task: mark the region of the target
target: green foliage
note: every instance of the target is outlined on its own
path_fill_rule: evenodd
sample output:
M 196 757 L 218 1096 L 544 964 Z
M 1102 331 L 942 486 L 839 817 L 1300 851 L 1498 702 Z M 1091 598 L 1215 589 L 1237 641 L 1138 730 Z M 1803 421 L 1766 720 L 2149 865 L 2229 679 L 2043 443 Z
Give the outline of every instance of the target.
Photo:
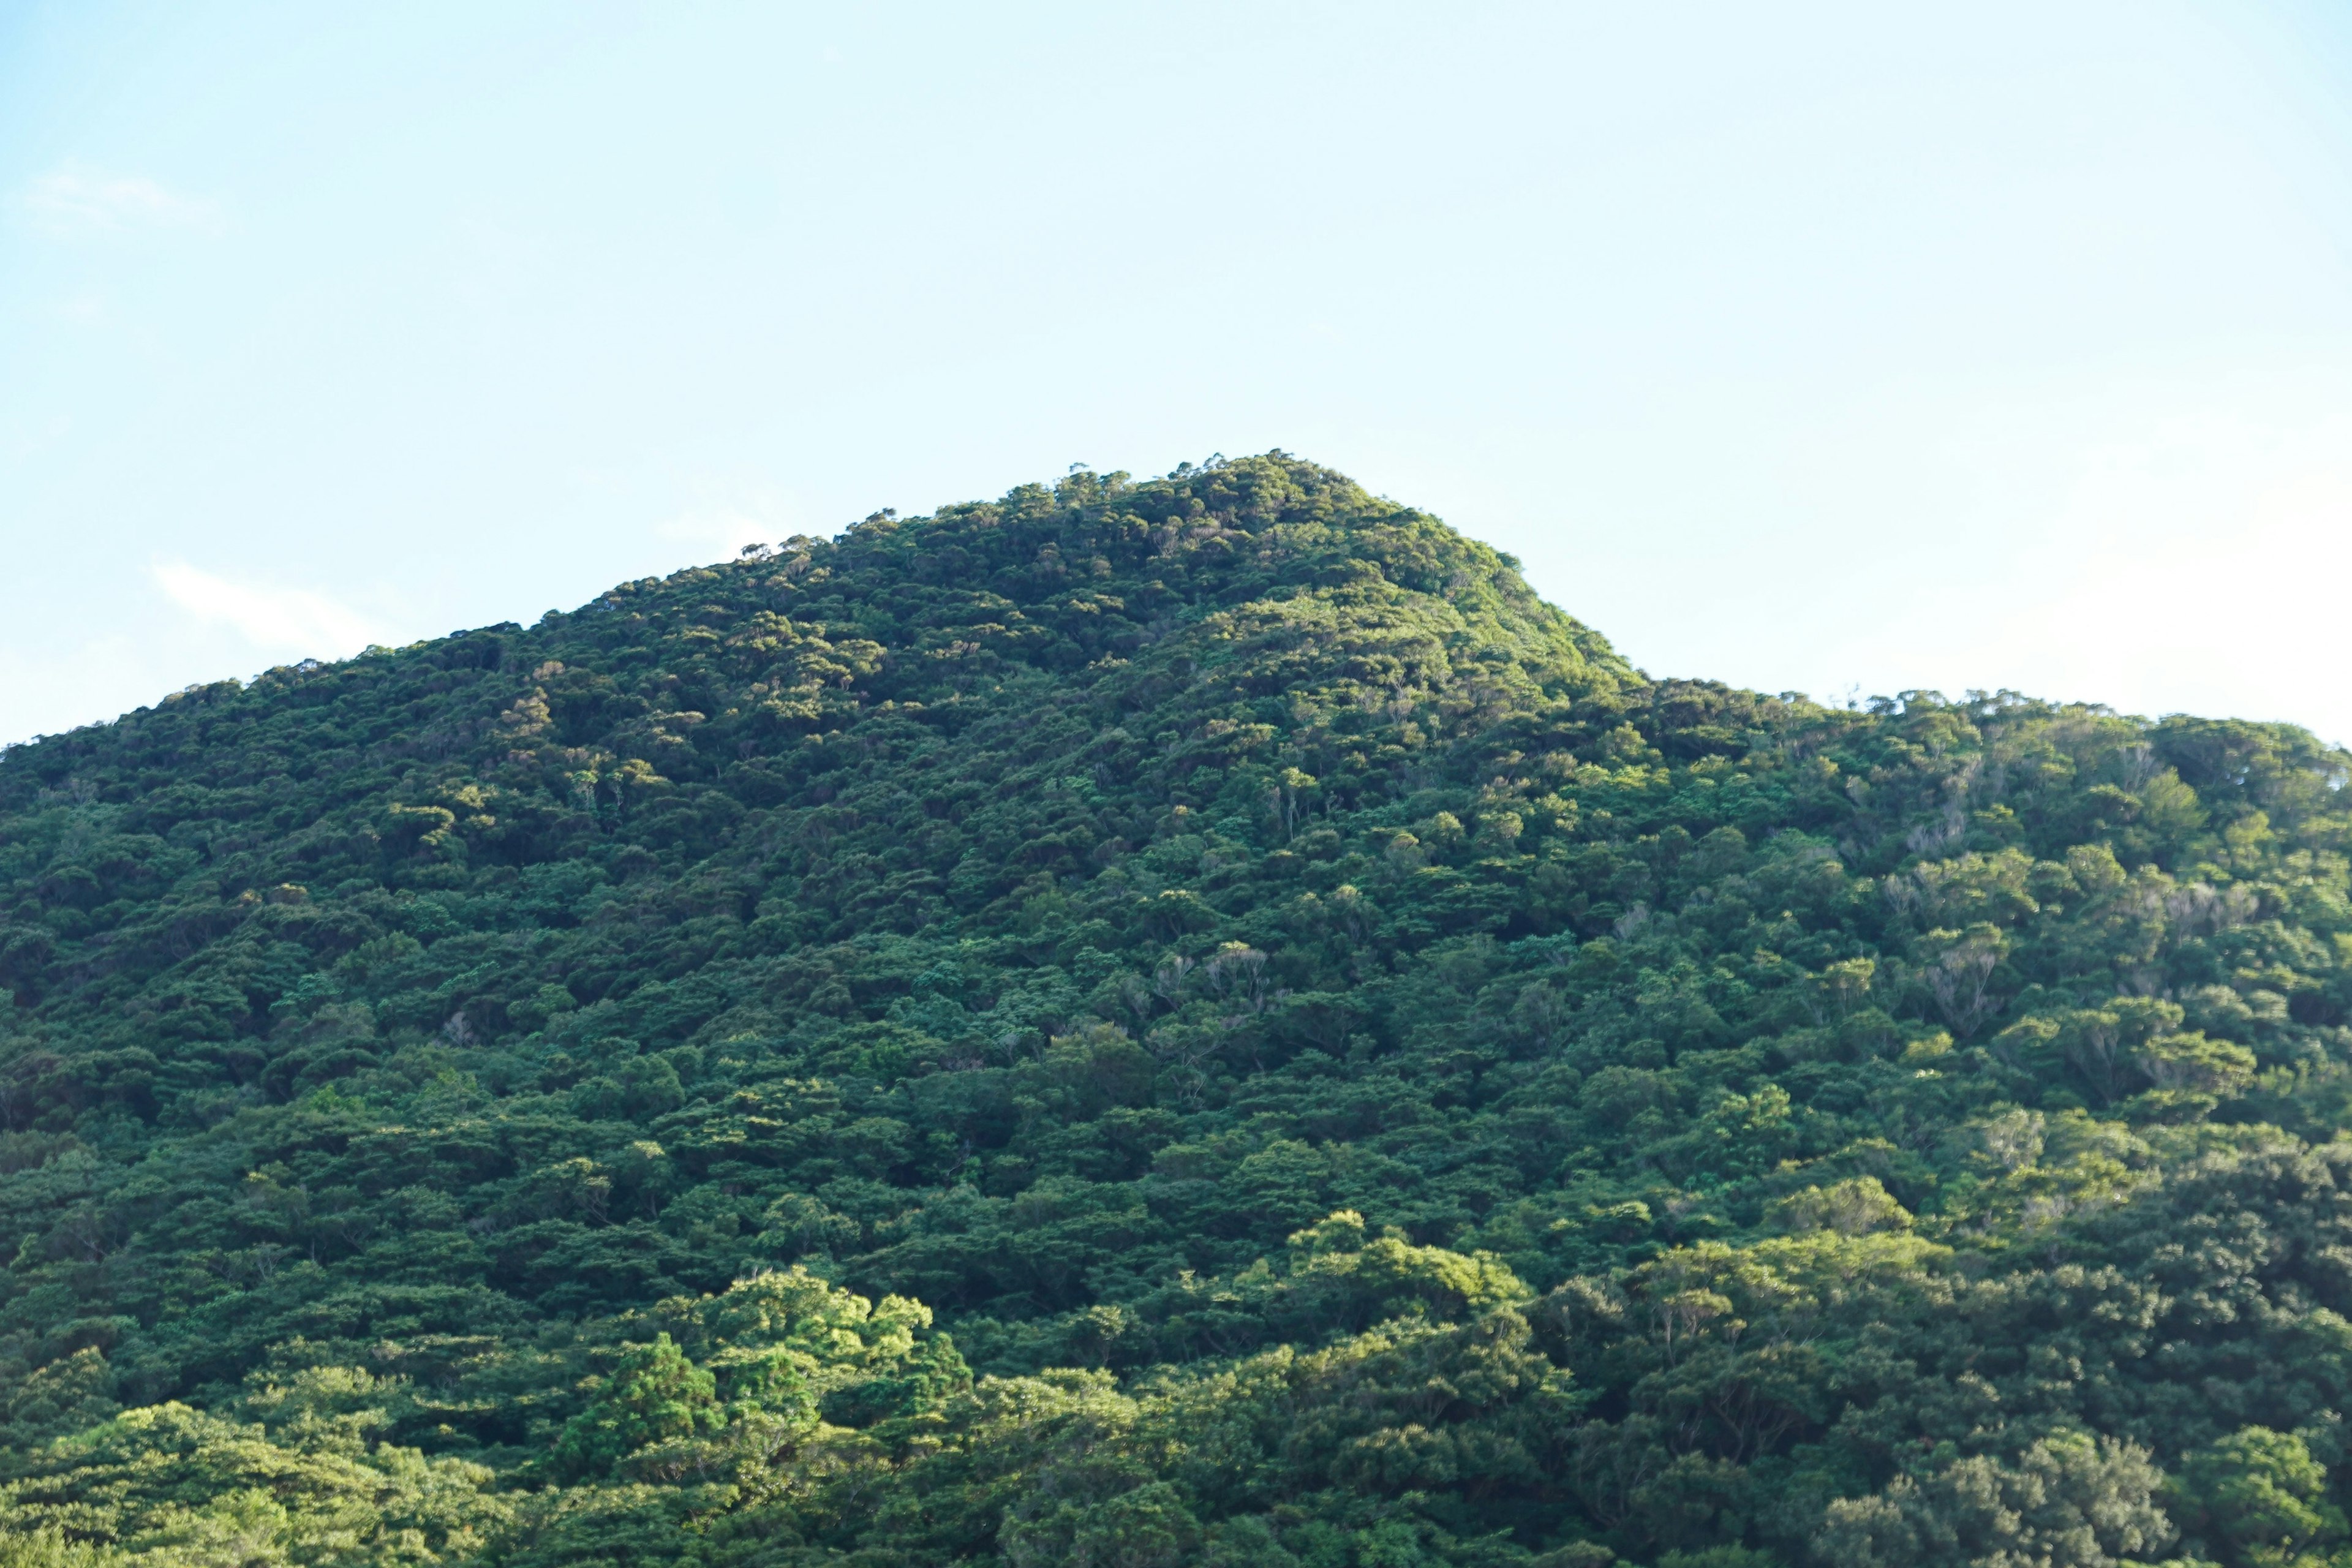
M 1815 1549 L 1824 1560 L 1865 1568 L 1964 1568 L 1981 1563 L 2038 1563 L 2056 1568 L 2105 1568 L 2169 1545 L 2176 1532 L 2152 1498 L 2161 1478 L 2144 1449 L 2074 1432 L 2036 1441 L 2012 1468 L 1984 1457 L 1957 1460 L 1921 1482 L 1902 1475 L 1879 1495 L 1833 1502 Z
M 2326 1563 L 2344 1555 L 2352 1354 L 2352 760 L 2292 728 L 1918 692 L 1849 710 L 1643 674 L 1528 591 L 1508 559 L 1279 453 L 1141 480 L 1096 473 L 619 587 L 578 612 L 190 690 L 120 721 L 0 752 L 0 1549 L 33 1563 L 903 1564 L 1017 1563 L 1786 1568 L 1812 1563 Z
M 2250 1426 L 2186 1455 L 2172 1488 L 2184 1527 L 2203 1536 L 2226 1563 L 2262 1565 L 2321 1562 L 2330 1547 L 2342 1546 L 2348 1533 L 2344 1512 L 2327 1499 L 2328 1474 L 2299 1436 Z
M 427 1563 L 469 1558 L 508 1521 L 509 1508 L 486 1489 L 492 1474 L 480 1465 L 373 1440 L 386 1421 L 381 1409 L 323 1419 L 309 1401 L 296 1400 L 291 1420 L 248 1424 L 171 1403 L 129 1411 L 107 1423 L 17 1456 L 0 1529 L 22 1537 L 29 1560 L 68 1562 L 95 1543 L 104 1562 L 286 1563 Z M 345 1392 L 377 1393 L 365 1373 L 327 1379 Z
M 686 1360 L 666 1332 L 650 1344 L 625 1353 L 610 1377 L 597 1381 L 591 1405 L 568 1423 L 554 1447 L 554 1468 L 568 1479 L 608 1476 L 619 1463 L 651 1445 L 681 1443 L 719 1427 L 724 1420 L 718 1407 L 715 1375 Z

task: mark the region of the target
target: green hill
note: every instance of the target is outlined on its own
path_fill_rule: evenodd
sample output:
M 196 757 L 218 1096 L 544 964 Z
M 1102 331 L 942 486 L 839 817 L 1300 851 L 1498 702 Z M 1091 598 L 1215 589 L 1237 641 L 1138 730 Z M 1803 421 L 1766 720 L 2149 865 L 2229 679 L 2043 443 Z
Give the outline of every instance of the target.
M 620 587 L 578 611 L 186 691 L 123 719 L 0 754 L 0 1562 L 34 1564 L 1040 1564 L 1654 1567 L 2352 1563 L 2352 758 L 2290 728 L 1916 692 L 1857 712 L 1642 673 L 1526 587 L 1510 559 L 1279 453 L 1139 481 L 1094 474 Z

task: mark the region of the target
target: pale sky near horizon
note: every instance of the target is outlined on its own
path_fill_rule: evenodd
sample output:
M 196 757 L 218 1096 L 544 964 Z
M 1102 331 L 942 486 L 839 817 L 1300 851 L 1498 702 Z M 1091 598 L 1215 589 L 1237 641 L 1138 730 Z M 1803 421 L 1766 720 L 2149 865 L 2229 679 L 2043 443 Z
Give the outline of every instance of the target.
M 1139 472 L 1276 446 L 1329 464 L 1519 556 L 1536 586 L 1650 670 L 1821 696 L 2004 687 L 2124 709 L 2287 719 L 2352 742 L 2352 5 L 2318 3 L 1876 5 L 312 5 L 0 2 L 0 743 L 110 718 L 184 685 L 577 605 L 609 584 L 893 507 L 908 515 L 1087 465 Z

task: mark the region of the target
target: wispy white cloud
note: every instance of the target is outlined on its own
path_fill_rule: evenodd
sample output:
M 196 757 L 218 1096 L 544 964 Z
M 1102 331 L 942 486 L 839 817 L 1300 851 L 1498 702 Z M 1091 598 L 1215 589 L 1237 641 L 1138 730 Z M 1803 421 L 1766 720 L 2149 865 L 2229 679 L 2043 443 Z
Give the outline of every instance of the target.
M 353 654 L 379 638 L 379 629 L 362 616 L 332 598 L 313 590 L 240 583 L 208 573 L 183 561 L 158 562 L 151 570 L 156 583 L 173 602 L 205 623 L 228 626 L 259 649 L 299 656 L 331 658 Z
M 120 232 L 151 228 L 177 228 L 210 232 L 221 227 L 221 212 L 215 202 L 173 192 L 148 178 L 115 174 L 70 162 L 34 180 L 22 195 L 22 204 L 37 228 L 55 235 Z

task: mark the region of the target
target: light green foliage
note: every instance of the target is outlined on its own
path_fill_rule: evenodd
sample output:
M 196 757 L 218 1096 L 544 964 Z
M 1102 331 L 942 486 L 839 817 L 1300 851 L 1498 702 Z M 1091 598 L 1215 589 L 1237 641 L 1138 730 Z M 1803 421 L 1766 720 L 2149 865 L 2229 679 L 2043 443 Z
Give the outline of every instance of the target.
M 1848 710 L 1643 673 L 1530 592 L 1505 556 L 1279 453 L 1142 480 L 1093 473 L 616 588 L 578 612 L 185 691 L 132 716 L 0 754 L 0 1543 L 34 1566 L 478 1562 L 502 1568 L 1036 1563 L 1781 1568 L 1828 1563 L 2318 1564 L 2342 1557 L 2352 1395 L 2352 760 L 2294 728 L 1919 691 Z
M 382 1411 L 323 1414 L 313 1400 L 263 1399 L 262 1405 L 285 1422 L 247 1424 L 171 1403 L 132 1410 L 90 1430 L 17 1456 L 0 1529 L 106 1546 L 108 1562 L 182 1563 L 430 1564 L 471 1557 L 509 1518 L 507 1504 L 484 1489 L 491 1473 L 479 1465 L 369 1440 L 385 1424 Z M 345 1372 L 322 1383 L 343 1393 L 368 1392 L 366 1374 Z
M 117 1554 L 74 1538 L 53 1525 L 28 1530 L 0 1525 L 0 1568 L 102 1568 L 119 1560 Z

